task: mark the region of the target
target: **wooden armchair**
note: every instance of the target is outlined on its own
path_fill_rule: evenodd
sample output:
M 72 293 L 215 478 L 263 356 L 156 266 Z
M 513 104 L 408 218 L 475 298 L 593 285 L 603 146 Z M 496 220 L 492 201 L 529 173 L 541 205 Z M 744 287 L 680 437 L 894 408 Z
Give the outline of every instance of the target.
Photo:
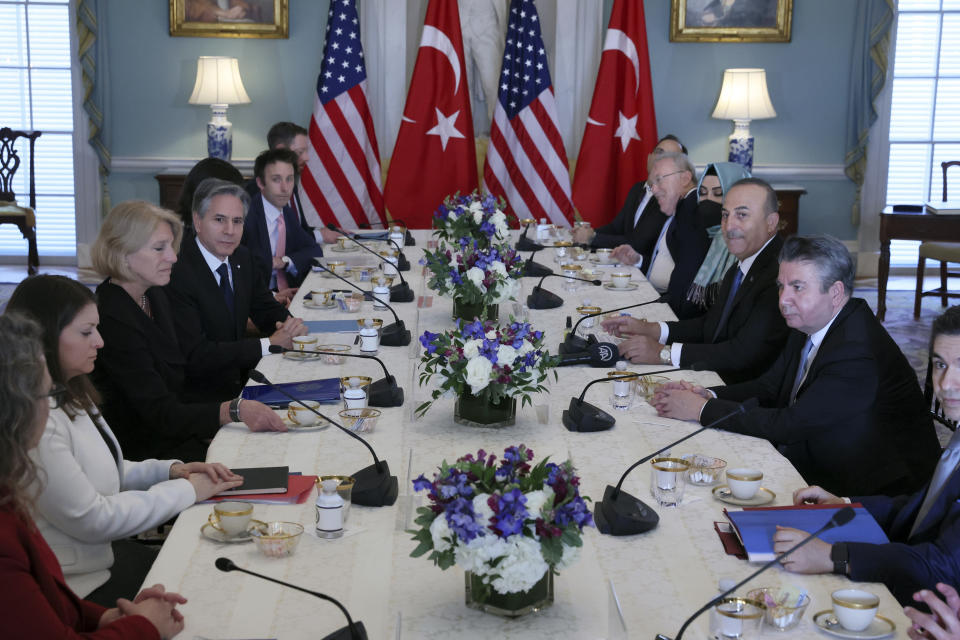
M 8 127 L 2 127 L 0 131 L 0 224 L 16 224 L 28 244 L 28 274 L 32 275 L 38 271 L 39 261 L 36 237 L 36 226 L 35 153 L 35 141 L 42 133 L 38 131 L 29 132 L 15 131 Z M 29 142 L 29 170 L 28 174 L 29 208 L 18 204 L 13 188 L 14 177 L 20 165 L 20 158 L 14 147 L 16 140 L 21 137 L 26 138 Z
M 947 263 L 960 263 L 960 243 L 952 242 L 924 242 L 920 244 L 917 272 L 917 281 L 915 293 L 914 318 L 919 319 L 922 296 L 940 296 L 942 306 L 946 307 L 948 303 L 948 298 L 960 298 L 960 292 L 949 292 L 947 284 L 948 278 L 960 276 L 959 272 L 949 272 Z M 925 262 L 928 258 L 940 262 L 940 287 L 927 292 L 923 292 L 923 282 L 925 267 Z M 960 160 L 941 162 L 943 177 L 942 201 L 946 202 L 948 198 L 947 179 L 947 171 L 952 166 L 960 166 Z

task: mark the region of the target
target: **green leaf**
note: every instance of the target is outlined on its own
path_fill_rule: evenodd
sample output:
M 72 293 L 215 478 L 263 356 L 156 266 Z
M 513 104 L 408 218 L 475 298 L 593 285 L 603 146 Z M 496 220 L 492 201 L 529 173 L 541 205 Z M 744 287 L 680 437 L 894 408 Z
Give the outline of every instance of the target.
M 422 542 L 410 553 L 410 557 L 419 557 L 423 555 L 434 548 L 432 542 Z
M 576 547 L 582 546 L 582 539 L 580 534 L 575 526 L 569 527 L 563 530 L 560 540 L 565 544 L 569 546 Z
M 549 565 L 553 566 L 560 562 L 563 554 L 563 550 L 560 538 L 555 538 L 541 537 L 541 551 L 544 559 Z

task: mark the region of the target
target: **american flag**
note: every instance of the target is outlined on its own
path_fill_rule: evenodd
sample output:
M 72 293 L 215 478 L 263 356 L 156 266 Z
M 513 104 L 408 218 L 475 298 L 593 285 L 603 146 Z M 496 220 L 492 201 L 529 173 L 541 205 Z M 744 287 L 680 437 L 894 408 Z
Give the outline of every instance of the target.
M 574 216 L 567 158 L 558 125 L 557 111 L 536 9 L 532 0 L 512 0 L 501 74 L 501 81 L 484 168 L 484 186 L 491 193 L 504 196 L 518 218 L 548 218 L 551 223 L 569 226 Z
M 333 222 L 342 227 L 357 229 L 361 224 L 384 221 L 384 215 L 380 162 L 375 132 L 366 94 L 366 75 L 360 36 L 358 14 L 353 0 L 331 0 L 323 59 L 317 85 L 317 93 L 309 130 L 310 146 L 307 165 L 301 175 L 301 187 L 306 197 L 303 201 L 304 213 L 310 225 L 321 226 Z

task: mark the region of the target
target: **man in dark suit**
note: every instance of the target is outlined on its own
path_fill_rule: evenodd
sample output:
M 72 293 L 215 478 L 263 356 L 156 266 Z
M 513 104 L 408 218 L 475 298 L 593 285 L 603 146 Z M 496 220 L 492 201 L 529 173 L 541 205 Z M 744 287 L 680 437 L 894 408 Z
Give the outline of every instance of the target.
M 630 190 L 621 209 L 611 222 L 596 229 L 582 228 L 574 230 L 574 241 L 596 247 L 614 248 L 624 244 L 629 245 L 645 259 L 641 268 L 645 275 L 658 235 L 667 218 L 660 209 L 647 182 L 638 182 Z M 656 146 L 648 157 L 648 174 L 654 160 L 665 153 L 688 153 L 686 148 L 673 134 L 668 134 L 659 140 Z
M 255 160 L 254 171 L 260 193 L 253 197 L 245 220 L 242 243 L 249 249 L 259 275 L 266 281 L 271 290 L 282 291 L 299 285 L 310 271 L 314 258 L 324 255 L 322 249 L 313 237 L 302 229 L 293 210 L 289 205 L 296 182 L 297 171 L 296 158 L 294 152 L 284 149 L 263 151 Z
M 709 390 L 683 383 L 668 383 L 653 401 L 660 415 L 683 419 L 698 419 L 705 425 L 735 410 L 738 403 L 753 397 L 759 399 L 759 407 L 725 421 L 720 427 L 735 432 L 768 439 L 796 467 L 805 480 L 837 493 L 896 495 L 919 488 L 929 478 L 939 447 L 928 408 L 924 402 L 915 374 L 904 356 L 863 300 L 851 298 L 855 267 L 848 251 L 837 239 L 821 236 L 787 238 L 781 251 L 778 281 L 780 309 L 791 331 L 784 348 L 771 368 L 758 379 Z
M 695 179 L 695 169 L 687 156 L 682 154 L 664 153 L 657 157 L 652 164 L 648 182 L 660 209 L 666 217 L 655 241 L 649 261 L 627 244 L 613 249 L 612 257 L 622 264 L 636 265 L 680 319 L 702 315 L 703 310 L 687 299 L 687 293 L 706 254 L 710 241 L 697 207 L 697 192 Z
M 291 317 L 285 308 L 276 301 L 255 269 L 249 251 L 240 245 L 245 213 L 250 199 L 241 186 L 212 178 L 204 181 L 198 186 L 194 200 L 194 227 L 196 235 L 185 238 L 167 290 L 173 312 L 177 337 L 187 364 L 183 395 L 185 401 L 221 401 L 236 397 L 246 381 L 247 374 L 269 350 L 271 343 L 292 349 L 292 337 L 308 333 L 301 319 Z M 265 338 L 245 337 L 247 318 L 251 318 Z
M 722 280 L 718 296 L 705 315 L 675 322 L 649 322 L 626 316 L 611 318 L 603 322 L 603 329 L 616 336 L 631 336 L 619 345 L 621 356 L 635 363 L 654 364 L 671 364 L 688 369 L 704 369 L 716 371 L 728 384 L 753 379 L 767 370 L 776 358 L 787 336 L 787 328 L 777 306 L 778 257 L 782 244 L 777 232 L 779 220 L 777 193 L 763 180 L 748 178 L 735 183 L 725 196 L 722 212 L 722 232 L 728 249 L 739 260 L 727 272 Z
M 891 498 L 884 496 L 853 496 L 849 500 L 862 503 L 885 531 L 890 541 L 886 544 L 839 542 L 832 545 L 821 540 L 813 540 L 784 561 L 784 569 L 801 573 L 839 573 L 858 581 L 883 582 L 900 602 L 913 604 L 912 594 L 919 589 L 932 589 L 936 583 L 960 584 L 960 473 L 957 469 L 960 458 L 960 435 L 955 434 L 938 460 L 935 454 L 931 457 L 937 468 L 927 478 L 928 482 L 916 493 Z M 960 307 L 953 306 L 933 322 L 931 346 L 932 374 L 934 391 L 947 418 L 960 421 Z M 793 495 L 795 503 L 842 504 L 845 500 L 817 486 L 797 490 Z M 808 533 L 780 527 L 774 537 L 774 551 L 782 552 Z M 887 462 L 878 456 L 877 464 L 882 466 Z
M 335 232 L 322 226 L 314 227 L 308 222 L 302 202 L 301 193 L 302 189 L 299 178 L 308 161 L 310 144 L 307 130 L 293 122 L 278 122 L 271 126 L 267 135 L 268 149 L 288 149 L 296 155 L 297 161 L 297 184 L 289 203 L 297 215 L 301 227 L 308 233 L 314 236 L 318 242 L 328 243 L 335 243 L 340 235 Z M 260 193 L 260 189 L 255 178 L 248 181 L 245 187 L 252 199 Z M 315 223 L 320 224 L 319 218 Z

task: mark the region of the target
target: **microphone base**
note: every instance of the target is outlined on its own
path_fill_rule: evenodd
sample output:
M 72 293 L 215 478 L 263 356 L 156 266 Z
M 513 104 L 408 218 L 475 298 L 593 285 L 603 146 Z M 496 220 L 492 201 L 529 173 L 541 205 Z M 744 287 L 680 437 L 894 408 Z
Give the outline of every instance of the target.
M 592 335 L 585 339 L 572 333 L 558 346 L 558 354 L 576 353 L 580 353 L 587 350 L 588 346 L 593 342 L 597 342 L 596 336 Z
M 616 421 L 610 414 L 587 402 L 581 402 L 576 397 L 571 399 L 568 409 L 562 412 L 562 424 L 571 432 L 595 432 L 608 430 L 614 426 Z
M 345 626 L 325 636 L 322 640 L 367 640 L 368 636 L 362 621 L 354 621 L 352 632 L 350 626 Z
M 521 234 L 515 246 L 516 251 L 535 251 L 543 248 L 543 245 L 529 239 L 527 236 L 525 232 Z
M 608 485 L 605 490 L 603 500 L 595 504 L 594 512 L 594 520 L 597 527 L 602 534 L 617 536 L 635 535 L 649 531 L 657 527 L 660 518 L 653 509 L 641 501 L 622 490 L 618 492 L 614 486 Z
M 384 460 L 380 460 L 381 471 L 378 472 L 375 463 L 352 474 L 355 482 L 351 497 L 351 503 L 365 506 L 376 507 L 393 505 L 396 501 L 398 496 L 398 481 L 396 476 L 390 475 L 389 464 Z
M 409 271 L 411 268 L 410 262 L 402 252 L 398 256 L 398 263 L 397 267 L 399 271 Z
M 390 302 L 412 302 L 416 296 L 407 283 L 402 283 L 390 287 Z
M 410 344 L 411 340 L 411 335 L 410 331 L 406 329 L 402 321 L 398 322 L 400 323 L 395 322 L 385 326 L 382 329 L 380 339 L 380 345 L 385 346 L 406 346 Z
M 555 294 L 544 289 L 542 287 L 536 286 L 527 298 L 527 305 L 530 309 L 537 310 L 557 308 L 563 306 L 564 300 Z
M 551 269 L 539 263 L 531 261 L 526 261 L 523 270 L 521 277 L 543 277 L 552 273 Z
M 405 237 L 404 246 L 415 246 L 416 244 L 414 237 L 411 232 L 407 229 Z
M 396 380 L 391 378 L 385 378 L 375 381 L 368 386 L 368 404 L 373 407 L 398 407 L 403 405 L 404 399 L 404 390 L 396 385 Z

